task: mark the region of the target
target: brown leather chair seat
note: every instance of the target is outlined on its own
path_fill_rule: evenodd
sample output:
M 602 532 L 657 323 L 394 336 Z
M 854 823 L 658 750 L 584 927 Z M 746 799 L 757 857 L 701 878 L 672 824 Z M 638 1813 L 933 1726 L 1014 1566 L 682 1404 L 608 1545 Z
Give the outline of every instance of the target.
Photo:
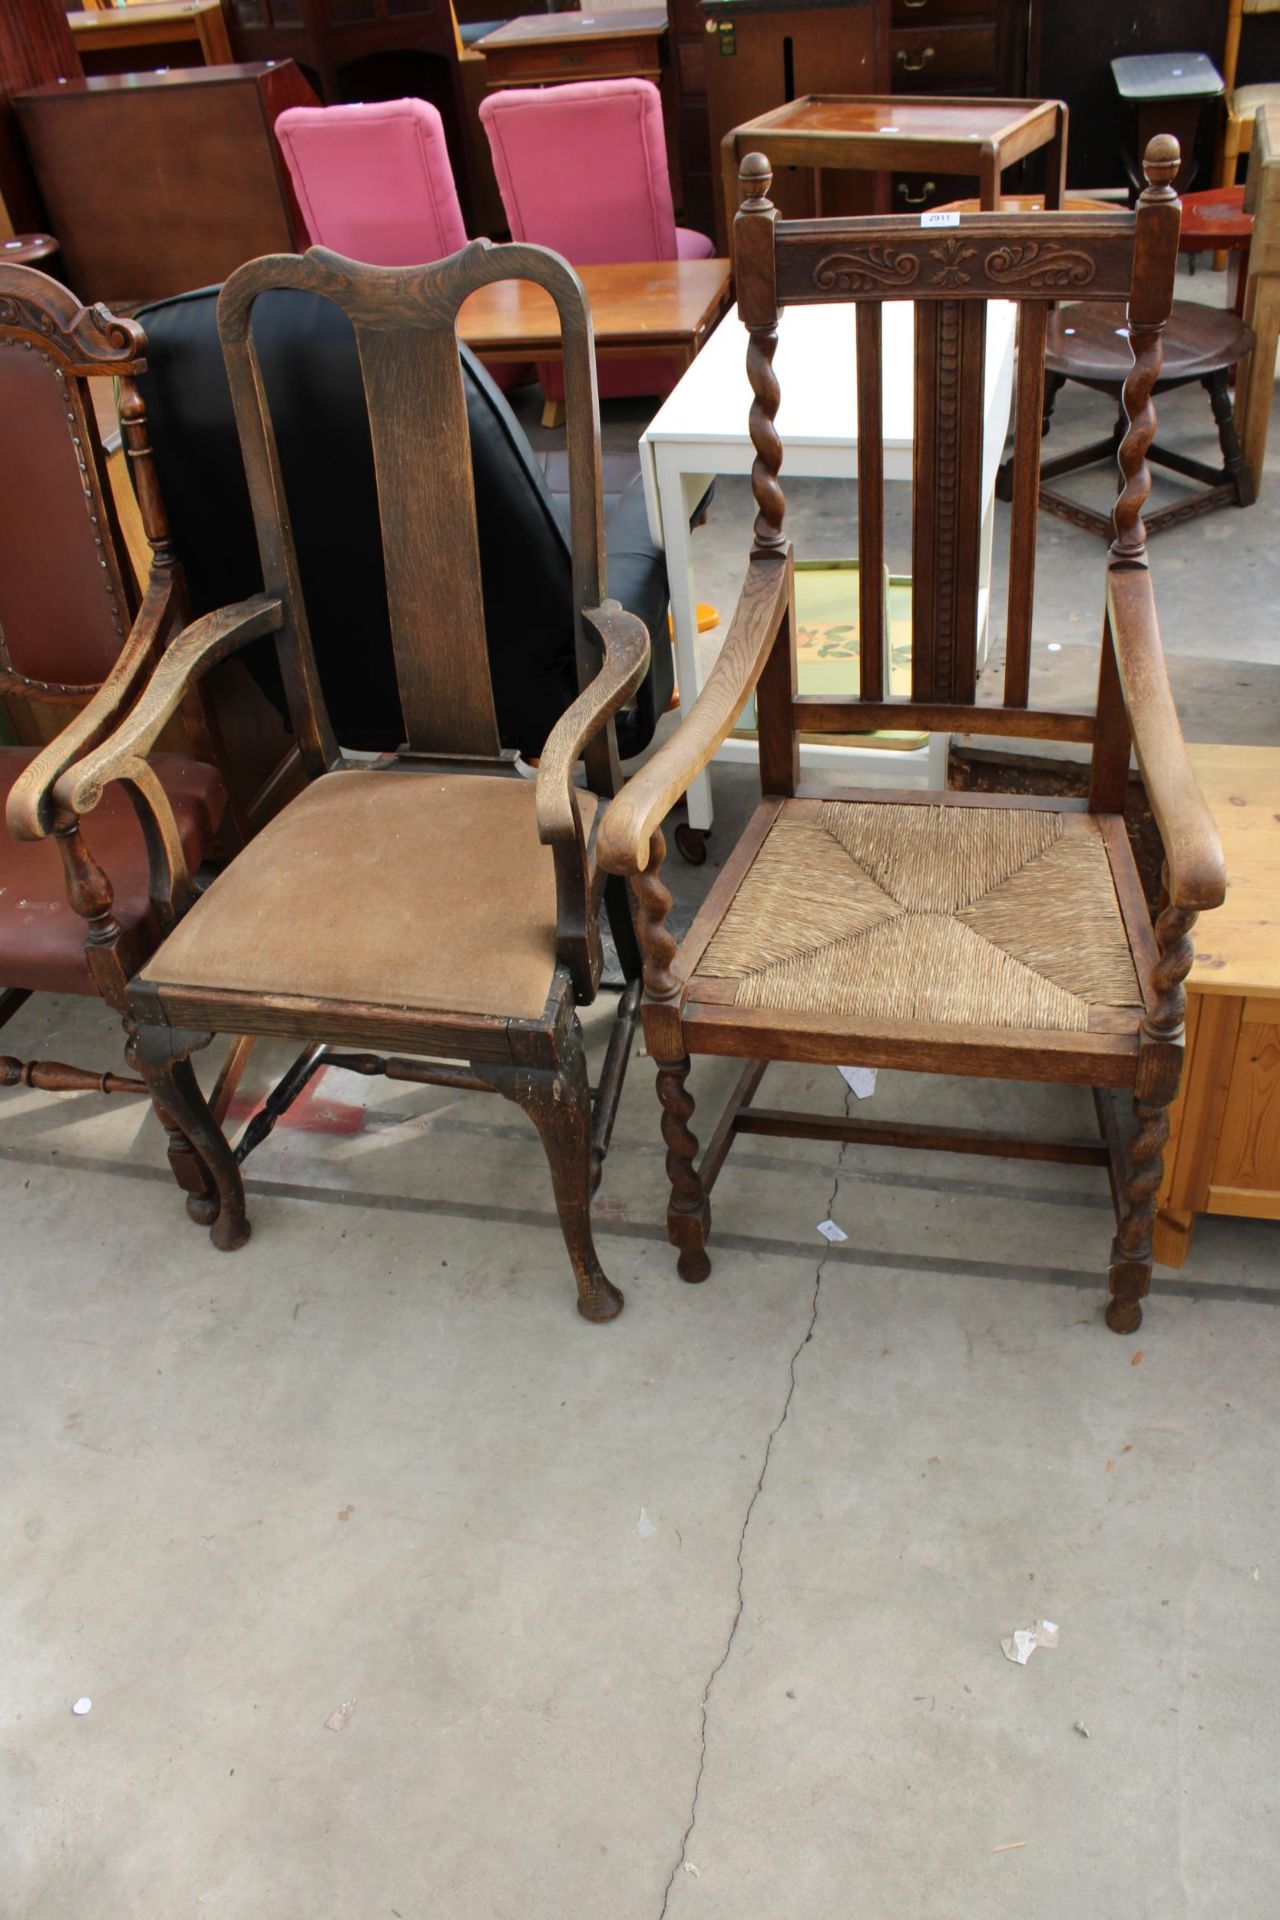
M 0 986 L 35 991 L 97 993 L 84 955 L 85 923 L 68 904 L 62 859 L 54 840 L 19 841 L 0 829 Z M 114 914 L 122 929 L 131 931 L 150 919 L 147 855 L 142 831 L 123 785 L 109 785 L 98 808 L 84 819 L 81 833 L 89 850 L 111 879 L 114 892 Z M 226 793 L 216 769 L 181 756 L 157 754 L 150 760 L 173 807 L 186 859 L 193 872 L 209 852 L 225 811 Z M 37 748 L 0 747 L 0 815 L 13 784 L 36 756 Z
M 359 769 L 327 775 L 312 783 L 239 854 L 142 969 L 138 979 L 167 999 L 166 988 L 412 1009 L 536 1019 L 542 1016 L 555 971 L 556 901 L 553 856 L 537 839 L 534 783 L 524 779 Z M 584 823 L 594 814 L 594 795 L 581 793 Z

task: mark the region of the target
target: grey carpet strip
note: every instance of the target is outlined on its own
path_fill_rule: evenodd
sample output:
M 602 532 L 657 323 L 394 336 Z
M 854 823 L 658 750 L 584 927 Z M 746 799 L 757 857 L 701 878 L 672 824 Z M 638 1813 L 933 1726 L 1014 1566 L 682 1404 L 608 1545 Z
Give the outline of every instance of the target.
M 996 1279 L 1098 1292 L 1106 1290 L 1105 1272 L 1101 1267 L 1085 1270 L 894 1251 L 884 1252 L 836 1244 L 823 1250 L 824 1261 L 870 1272 L 891 1272 Z M 358 1190 L 332 1190 L 291 1183 L 249 1179 L 245 1184 L 249 1197 L 294 1200 L 338 1207 L 354 1207 L 546 1230 L 559 1236 L 559 1222 L 553 1211 L 383 1194 Z M 1160 1276 L 1153 1280 L 1151 1296 L 1280 1306 L 1280 1287 L 1206 1283 Z M 812 1269 L 814 1250 L 795 1242 L 713 1229 L 709 1249 L 714 1263 L 717 1253 L 735 1252 L 779 1259 L 796 1259 Z M 58 1166 L 169 1187 L 177 1205 L 180 1197 L 168 1169 L 102 1160 L 60 1151 L 56 1156 Z M 637 1241 L 668 1248 L 662 1224 L 594 1219 L 593 1231 L 598 1238 Z M 53 1164 L 53 1155 L 34 1155 L 17 1148 L 0 1146 L 0 1162 L 48 1167 Z

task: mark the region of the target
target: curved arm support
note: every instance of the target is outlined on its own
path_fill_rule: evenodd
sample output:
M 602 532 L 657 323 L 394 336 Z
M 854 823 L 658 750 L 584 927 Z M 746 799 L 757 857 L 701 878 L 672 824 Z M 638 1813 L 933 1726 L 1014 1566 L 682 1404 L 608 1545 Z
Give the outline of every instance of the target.
M 578 999 L 585 1001 L 593 997 L 601 966 L 600 940 L 580 813 L 572 781 L 573 770 L 584 751 L 639 684 L 649 661 L 649 640 L 644 624 L 608 599 L 598 607 L 584 611 L 583 619 L 597 632 L 604 650 L 603 664 L 593 680 L 565 712 L 544 745 L 537 774 L 535 802 L 539 839 L 552 848 L 556 883 L 556 942 L 558 958 L 569 967 Z
M 1146 570 L 1112 568 L 1108 580 L 1108 603 L 1116 660 L 1130 722 L 1136 755 L 1168 861 L 1170 906 L 1194 913 L 1219 906 L 1225 897 L 1226 875 L 1217 827 L 1199 789 L 1187 753 L 1167 675 L 1150 575 Z
M 132 709 L 108 739 L 69 768 L 56 782 L 55 803 L 78 815 L 93 810 L 110 780 L 125 779 L 147 794 L 152 790 L 146 771 L 146 756 L 194 683 L 215 664 L 250 641 L 277 631 L 285 620 L 281 600 L 262 594 L 205 616 L 184 630 L 161 656 L 149 681 Z
M 674 734 L 623 788 L 606 813 L 597 838 L 597 858 L 606 871 L 631 875 L 645 869 L 650 859 L 650 842 L 669 810 L 708 763 L 731 730 L 757 682 L 786 615 L 790 601 L 791 562 L 789 546 L 778 554 L 753 555 L 727 638 L 698 697 Z
M 83 707 L 68 722 L 53 741 L 44 747 L 13 785 L 7 807 L 8 829 L 19 839 L 40 839 L 55 830 L 53 791 L 60 778 L 84 753 L 97 746 L 127 707 L 164 646 L 177 605 L 177 585 L 172 575 L 153 572 L 134 624 L 110 673 Z
M 604 655 L 601 669 L 555 725 L 542 750 L 536 782 L 536 812 L 540 839 L 545 845 L 577 837 L 577 810 L 573 800 L 572 773 L 587 744 L 618 711 L 639 686 L 650 660 L 649 636 L 641 620 L 623 610 L 617 601 L 607 600 L 582 615 L 600 638 Z

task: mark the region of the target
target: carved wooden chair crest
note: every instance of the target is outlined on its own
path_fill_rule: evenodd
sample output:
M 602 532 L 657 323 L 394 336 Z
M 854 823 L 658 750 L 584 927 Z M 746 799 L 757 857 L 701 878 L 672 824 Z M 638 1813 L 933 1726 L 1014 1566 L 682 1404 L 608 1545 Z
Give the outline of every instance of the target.
M 212 1240 L 230 1250 L 249 1236 L 240 1164 L 323 1062 L 407 1080 L 501 1092 L 529 1111 L 544 1141 L 584 1317 L 606 1321 L 623 1303 L 596 1260 L 587 1211 L 612 1122 L 640 992 L 637 976 L 623 996 L 593 1112 L 575 1003 L 593 999 L 602 973 L 598 912 L 605 879 L 587 849 L 598 795 L 613 792 L 618 775 L 612 716 L 636 689 L 649 659 L 645 627 L 605 597 L 599 434 L 590 317 L 574 271 L 545 249 L 478 242 L 430 267 L 365 267 L 323 250 L 253 261 L 230 276 L 219 299 L 219 322 L 261 554 L 265 591 L 189 625 L 155 664 L 137 659 L 110 678 L 75 743 L 57 742 L 24 779 L 10 817 L 31 836 L 95 807 L 112 781 L 129 783 L 150 824 L 158 883 L 172 932 L 123 988 L 143 1073 L 154 1094 L 194 1142 L 215 1195 Z M 581 692 L 545 745 L 534 787 L 499 743 L 486 647 L 468 430 L 455 330 L 456 311 L 471 290 L 504 277 L 536 281 L 550 292 L 560 314 L 568 392 L 571 530 Z M 319 685 L 252 320 L 256 298 L 275 289 L 307 290 L 335 302 L 352 321 L 364 379 L 379 496 L 392 642 L 406 738 L 400 751 L 372 768 L 344 757 Z M 197 901 L 165 797 L 146 773 L 146 753 L 188 689 L 224 655 L 273 633 L 307 784 Z M 233 1152 L 200 1091 L 189 1058 L 217 1032 L 289 1036 L 308 1044 Z M 638 975 L 625 890 L 613 881 L 612 926 L 628 975 Z M 572 783 L 581 758 L 591 790 Z
M 667 1225 L 686 1281 L 708 1276 L 709 1193 L 736 1132 L 777 1133 L 1109 1164 L 1117 1209 L 1107 1321 L 1117 1333 L 1136 1330 L 1149 1280 L 1151 1223 L 1182 1054 L 1183 991 L 1196 915 L 1225 896 L 1220 845 L 1187 761 L 1163 660 L 1142 525 L 1162 331 L 1171 306 L 1179 229 L 1176 142 L 1161 136 L 1147 149 L 1147 185 L 1134 214 L 966 215 L 946 233 L 903 217 L 783 222 L 768 201 L 769 163 L 746 157 L 735 239 L 740 311 L 748 329 L 756 532 L 743 593 L 721 656 L 685 723 L 613 801 L 598 835 L 602 864 L 632 877 L 644 957 L 643 1026 L 657 1068 L 671 1193 Z M 858 693 L 840 699 L 797 695 L 791 550 L 783 531 L 782 446 L 773 424 L 781 395 L 772 367 L 780 307 L 834 298 L 856 302 L 861 632 L 879 633 L 882 619 L 881 306 L 885 297 L 913 300 L 916 330 L 912 697 L 888 701 L 877 649 L 862 647 Z M 1109 551 L 1097 702 L 1093 712 L 1047 712 L 1028 704 L 1046 323 L 1055 296 L 1087 285 L 1091 296 L 1127 300 L 1133 366 L 1124 387 L 1123 482 Z M 843 1062 L 1093 1087 L 1104 1126 L 1097 1146 L 865 1124 L 752 1107 L 769 1061 Z M 799 781 L 798 734 L 906 726 L 959 730 L 977 725 L 983 733 L 1091 743 L 1089 801 L 846 790 L 807 797 Z M 974 712 L 986 304 L 1001 298 L 1018 302 L 1018 363 L 1007 641 L 1002 702 Z M 679 948 L 663 923 L 671 900 L 660 880 L 663 816 L 725 737 L 756 682 L 762 802 Z M 1123 807 L 1132 744 L 1166 848 L 1167 902 L 1152 928 L 1125 831 Z M 686 1081 L 695 1051 L 746 1058 L 735 1096 L 700 1160 Z M 1138 1130 L 1126 1154 L 1110 1114 L 1110 1089 L 1133 1089 Z
M 184 596 L 155 480 L 143 406 L 135 379 L 145 363 L 142 328 L 97 306 L 85 309 L 63 285 L 29 268 L 0 264 L 0 403 L 6 427 L 0 473 L 0 693 L 15 701 L 11 717 L 25 744 L 0 747 L 0 792 L 17 820 L 32 779 L 45 782 L 103 736 L 115 707 L 110 687 L 153 664 L 181 623 Z M 97 993 L 131 1025 L 125 1000 L 126 983 L 171 923 L 168 898 L 158 880 L 161 843 L 138 822 L 123 790 L 116 790 L 85 839 L 73 810 L 56 803 L 45 808 L 43 844 L 25 844 L 0 833 L 0 1026 L 36 991 Z M 158 754 L 138 777 L 162 794 L 186 862 L 199 865 L 218 838 L 238 838 L 221 763 L 198 700 L 182 707 L 180 736 L 187 752 Z M 140 603 L 116 514 L 90 395 L 91 383 L 117 379 L 124 437 L 152 559 L 149 579 Z M 147 1094 L 147 1084 L 131 1074 L 96 1072 L 62 1062 L 0 1055 L 0 1085 L 27 1084 L 44 1090 Z M 180 1132 L 163 1111 L 175 1175 L 193 1194 L 203 1191 L 203 1175 Z M 48 732 L 41 709 L 79 710 L 51 749 L 38 751 Z

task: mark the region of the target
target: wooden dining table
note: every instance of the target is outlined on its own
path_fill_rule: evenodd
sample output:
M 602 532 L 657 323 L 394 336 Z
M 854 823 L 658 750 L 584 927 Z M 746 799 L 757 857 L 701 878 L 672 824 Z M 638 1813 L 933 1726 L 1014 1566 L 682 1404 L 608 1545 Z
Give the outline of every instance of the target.
M 655 357 L 675 361 L 682 372 L 690 365 L 729 304 L 730 268 L 727 259 L 710 259 L 598 264 L 578 267 L 592 315 L 596 352 L 599 357 Z M 459 311 L 458 330 L 465 343 L 486 360 L 507 362 L 560 357 L 560 327 L 554 303 L 544 290 L 528 282 L 501 280 L 470 295 Z

